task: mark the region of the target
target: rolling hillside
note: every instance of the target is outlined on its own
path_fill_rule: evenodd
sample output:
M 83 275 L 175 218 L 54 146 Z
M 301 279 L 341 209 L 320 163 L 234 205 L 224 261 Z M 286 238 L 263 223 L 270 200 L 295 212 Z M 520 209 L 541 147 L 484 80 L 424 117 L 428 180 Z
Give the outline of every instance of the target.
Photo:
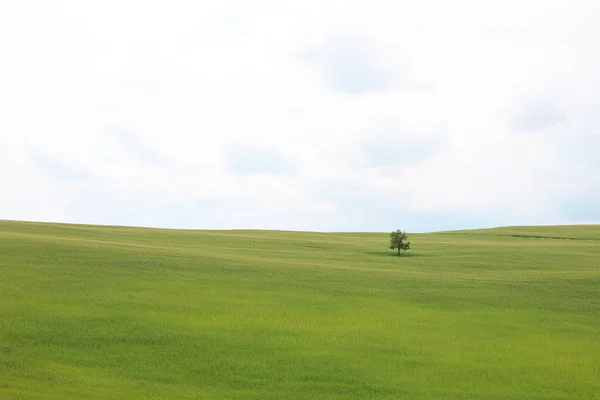
M 387 234 L 308 233 L 265 231 L 188 231 L 0 221 L 0 399 L 531 399 L 600 399 L 600 226 L 516 227 L 410 235 L 413 250 L 399 258 L 388 248 Z

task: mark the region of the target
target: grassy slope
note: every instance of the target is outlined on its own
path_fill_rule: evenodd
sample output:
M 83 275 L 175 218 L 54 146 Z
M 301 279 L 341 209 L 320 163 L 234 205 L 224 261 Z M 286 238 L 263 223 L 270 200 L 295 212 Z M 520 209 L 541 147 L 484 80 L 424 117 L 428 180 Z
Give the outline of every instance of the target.
M 225 232 L 144 230 L 145 229 L 0 222 L 0 399 L 153 399 L 350 399 L 600 399 L 600 226 L 515 228 L 419 235 L 410 235 L 414 248 L 407 257 L 393 257 L 385 234 L 336 234 L 236 231 Z M 522 235 L 572 238 L 568 240 L 526 237 Z

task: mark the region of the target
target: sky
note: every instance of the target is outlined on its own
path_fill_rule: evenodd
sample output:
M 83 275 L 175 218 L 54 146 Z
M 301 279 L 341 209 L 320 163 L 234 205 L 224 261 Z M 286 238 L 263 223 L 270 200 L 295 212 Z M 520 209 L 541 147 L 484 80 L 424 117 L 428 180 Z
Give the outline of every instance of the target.
M 197 229 L 270 229 L 324 231 L 388 231 L 396 229 L 418 232 L 514 225 L 600 223 L 600 2 L 596 0 L 508 0 L 500 2 L 427 0 L 173 1 L 106 0 L 101 2 L 0 0 L 0 219 Z

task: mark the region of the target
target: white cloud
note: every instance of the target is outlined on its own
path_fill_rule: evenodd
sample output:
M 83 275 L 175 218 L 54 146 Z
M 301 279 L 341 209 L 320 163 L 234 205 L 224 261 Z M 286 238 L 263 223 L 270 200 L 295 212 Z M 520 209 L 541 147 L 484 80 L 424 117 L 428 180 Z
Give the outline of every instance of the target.
M 391 218 L 405 219 L 411 230 L 437 229 L 431 218 L 452 220 L 462 227 L 510 223 L 546 223 L 570 221 L 577 203 L 600 201 L 598 152 L 600 69 L 600 5 L 595 1 L 509 1 L 500 3 L 427 1 L 417 2 L 371 1 L 322 2 L 236 1 L 207 2 L 175 1 L 169 3 L 133 1 L 79 2 L 7 1 L 0 4 L 0 178 L 3 190 L 0 200 L 0 218 L 207 228 L 243 227 L 328 230 L 387 229 Z M 593 211 L 577 214 L 576 220 L 600 219 Z M 411 162 L 394 162 L 396 155 Z

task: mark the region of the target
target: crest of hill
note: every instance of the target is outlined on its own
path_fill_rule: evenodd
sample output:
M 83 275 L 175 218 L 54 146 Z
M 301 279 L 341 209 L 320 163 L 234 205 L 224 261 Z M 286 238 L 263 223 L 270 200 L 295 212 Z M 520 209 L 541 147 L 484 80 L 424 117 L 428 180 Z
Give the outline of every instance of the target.
M 231 230 L 205 230 L 167 229 L 144 227 L 77 224 L 0 220 L 0 231 L 12 232 L 26 232 L 32 234 L 54 234 L 67 235 L 71 234 L 79 236 L 116 235 L 122 234 L 131 235 L 174 236 L 196 234 L 219 236 L 262 237 L 271 236 L 281 239 L 287 238 L 298 239 L 302 238 L 307 240 L 321 238 L 358 239 L 366 237 L 377 237 L 388 233 L 364 232 L 318 232 L 300 231 L 235 229 Z M 542 239 L 589 240 L 600 240 L 600 224 L 591 225 L 521 226 L 511 226 L 480 229 L 443 231 L 415 234 L 419 236 L 426 235 L 445 235 L 479 237 L 508 237 Z
M 600 240 L 600 225 L 556 225 L 554 226 L 512 226 L 482 229 L 472 230 L 461 230 L 440 232 L 440 234 L 449 235 L 488 236 L 499 236 L 525 238 L 540 239 L 588 240 Z

